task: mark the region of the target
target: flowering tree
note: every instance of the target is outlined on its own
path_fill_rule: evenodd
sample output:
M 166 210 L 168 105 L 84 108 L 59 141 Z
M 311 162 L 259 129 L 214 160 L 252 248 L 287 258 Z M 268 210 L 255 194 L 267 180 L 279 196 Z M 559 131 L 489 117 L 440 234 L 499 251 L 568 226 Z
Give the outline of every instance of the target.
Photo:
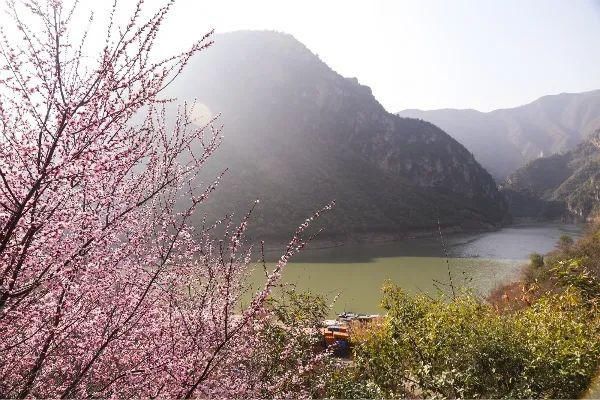
M 155 61 L 152 49 L 172 1 L 144 19 L 140 0 L 126 25 L 116 23 L 117 4 L 112 5 L 103 48 L 94 58 L 85 57 L 87 31 L 76 42 L 70 29 L 77 9 L 55 0 L 8 1 L 7 8 L 19 32 L 19 40 L 12 40 L 2 31 L 0 60 L 0 398 L 10 397 L 169 396 L 173 397 L 248 396 L 259 392 L 260 384 L 245 366 L 261 337 L 258 333 L 270 317 L 265 301 L 289 258 L 304 245 L 303 233 L 310 219 L 299 228 L 275 268 L 268 273 L 265 285 L 240 312 L 239 305 L 250 260 L 250 247 L 243 245 L 243 237 L 250 213 L 237 226 L 228 218 L 200 229 L 187 222 L 220 180 L 199 188 L 197 177 L 202 165 L 218 146 L 221 132 L 210 125 L 198 128 L 188 118 L 192 105 L 181 106 L 173 123 L 168 124 L 161 92 L 181 71 L 192 56 L 211 44 L 209 33 L 180 54 Z M 211 237 L 216 225 L 226 226 L 220 240 Z

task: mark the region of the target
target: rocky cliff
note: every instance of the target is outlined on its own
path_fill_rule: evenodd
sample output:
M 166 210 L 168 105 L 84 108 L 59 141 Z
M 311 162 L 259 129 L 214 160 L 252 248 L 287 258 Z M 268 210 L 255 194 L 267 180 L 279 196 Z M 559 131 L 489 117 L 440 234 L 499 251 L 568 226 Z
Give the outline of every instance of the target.
M 600 129 L 586 141 L 570 151 L 564 153 L 538 159 L 531 162 L 510 176 L 503 185 L 503 190 L 507 195 L 512 213 L 517 216 L 542 217 L 569 217 L 578 220 L 585 220 L 591 215 L 600 210 Z M 548 206 L 552 211 L 539 216 L 540 210 L 549 210 Z M 531 207 L 532 203 L 539 206 Z

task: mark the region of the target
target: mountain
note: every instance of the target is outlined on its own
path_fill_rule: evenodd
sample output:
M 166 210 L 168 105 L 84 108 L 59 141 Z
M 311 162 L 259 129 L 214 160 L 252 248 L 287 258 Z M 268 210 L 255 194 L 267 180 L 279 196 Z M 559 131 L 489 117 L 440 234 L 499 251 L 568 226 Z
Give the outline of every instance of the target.
M 227 166 L 228 174 L 205 208 L 211 218 L 234 210 L 243 213 L 257 197 L 260 203 L 251 223 L 251 235 L 262 237 L 283 237 L 315 210 L 334 199 L 337 207 L 325 219 L 326 233 L 336 237 L 361 237 L 367 235 L 401 235 L 410 232 L 437 229 L 438 217 L 443 227 L 462 229 L 480 229 L 495 226 L 503 220 L 507 208 L 493 179 L 464 147 L 433 124 L 388 113 L 373 96 L 369 88 L 336 73 L 291 35 L 264 31 L 246 31 L 216 35 L 212 46 L 192 61 L 173 89 L 179 100 L 197 98 L 201 105 L 194 115 L 199 124 L 215 113 L 222 113 L 218 123 L 224 124 L 224 140 L 221 147 L 207 165 L 206 180 Z
M 474 154 L 477 160 L 500 182 L 517 169 L 536 158 L 570 150 L 583 141 L 600 126 L 600 90 L 574 94 L 564 94 L 545 96 L 529 104 L 514 108 L 497 110 L 485 113 L 473 110 L 442 109 L 429 111 L 413 110 L 402 110 L 398 115 L 426 120 L 440 127 L 461 143 Z
M 573 150 L 534 160 L 511 175 L 503 185 L 503 191 L 506 195 L 513 215 L 517 217 L 548 217 L 569 216 L 579 220 L 584 220 L 596 212 L 600 211 L 600 130 L 598 130 Z

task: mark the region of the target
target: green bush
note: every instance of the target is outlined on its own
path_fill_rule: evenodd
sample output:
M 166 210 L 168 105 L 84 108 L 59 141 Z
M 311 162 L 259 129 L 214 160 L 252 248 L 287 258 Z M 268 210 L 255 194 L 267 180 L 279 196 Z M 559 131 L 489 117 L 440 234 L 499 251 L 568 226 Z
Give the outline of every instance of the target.
M 554 278 L 559 286 L 564 287 L 570 287 L 577 288 L 586 302 L 591 307 L 599 306 L 600 298 L 600 277 L 590 271 L 586 265 L 586 258 L 574 258 L 565 260 L 557 261 L 549 271 L 552 278 Z
M 322 386 L 325 390 L 323 398 L 340 399 L 379 399 L 390 398 L 391 396 L 385 394 L 377 384 L 373 380 L 363 379 L 358 375 L 357 369 L 352 366 L 335 366 L 324 375 L 324 379 Z
M 359 382 L 372 382 L 387 397 L 405 397 L 411 393 L 417 393 L 429 397 L 458 398 L 574 398 L 587 388 L 593 375 L 597 370 L 600 358 L 600 323 L 596 309 L 591 309 L 578 288 L 572 287 L 561 293 L 542 296 L 530 307 L 507 314 L 500 314 L 491 306 L 468 294 L 463 294 L 450 301 L 419 296 L 411 297 L 395 286 L 385 285 L 383 304 L 388 313 L 385 329 L 377 330 L 355 346 L 355 359 L 354 374 Z
M 544 256 L 537 253 L 533 253 L 529 255 L 530 261 L 530 265 L 534 268 L 542 268 L 544 265 Z
M 557 247 L 562 251 L 566 251 L 570 250 L 574 243 L 574 241 L 572 237 L 568 235 L 562 235 L 559 240 Z

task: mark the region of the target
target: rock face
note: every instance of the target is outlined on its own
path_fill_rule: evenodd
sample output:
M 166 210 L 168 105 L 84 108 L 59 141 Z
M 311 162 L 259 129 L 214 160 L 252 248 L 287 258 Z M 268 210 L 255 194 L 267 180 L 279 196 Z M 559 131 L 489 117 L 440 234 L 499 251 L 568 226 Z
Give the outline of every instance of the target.
M 576 220 L 585 220 L 594 213 L 600 210 L 600 130 L 597 130 L 589 139 L 572 150 L 564 153 L 538 159 L 531 162 L 526 166 L 520 169 L 508 178 L 503 186 L 503 191 L 507 195 L 512 214 L 516 216 L 535 217 L 569 217 Z
M 414 110 L 404 110 L 398 114 L 407 117 L 419 118 L 434 123 L 460 142 L 475 155 L 476 159 L 500 182 L 513 172 L 530 161 L 542 156 L 546 156 L 570 150 L 583 141 L 600 126 L 600 90 L 582 93 L 545 96 L 527 105 L 508 109 L 501 109 L 486 113 L 473 110 L 465 110 L 445 109 L 428 111 Z
M 466 229 L 491 227 L 500 223 L 505 215 L 506 207 L 493 179 L 464 147 L 432 123 L 390 115 L 376 100 L 369 88 L 337 74 L 299 42 L 289 35 L 272 32 L 245 32 L 217 35 L 213 46 L 193 61 L 174 89 L 179 100 L 197 98 L 203 111 L 196 114 L 199 124 L 210 115 L 221 112 L 220 123 L 224 124 L 224 143 L 207 167 L 207 177 L 228 166 L 229 173 L 206 207 L 212 217 L 233 210 L 244 211 L 256 197 L 261 201 L 253 226 L 253 233 L 263 237 L 287 235 L 295 225 L 320 206 L 335 198 L 337 206 L 326 222 L 328 234 L 335 236 L 358 236 L 368 234 L 399 234 L 410 231 L 434 229 L 439 217 L 443 226 Z

